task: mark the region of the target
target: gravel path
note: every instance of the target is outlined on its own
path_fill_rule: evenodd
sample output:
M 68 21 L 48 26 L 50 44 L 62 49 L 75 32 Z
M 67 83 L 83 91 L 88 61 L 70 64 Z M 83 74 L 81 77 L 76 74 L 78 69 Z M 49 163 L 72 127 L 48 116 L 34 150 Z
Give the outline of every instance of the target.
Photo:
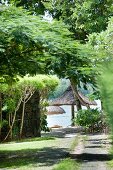
M 71 152 L 71 157 L 80 161 L 81 163 L 81 170 L 108 170 L 108 167 L 106 165 L 106 161 L 110 160 L 109 154 L 108 153 L 108 149 L 110 141 L 108 140 L 108 136 L 104 134 L 99 134 L 101 135 L 89 135 L 86 137 L 81 137 L 85 139 L 83 142 L 82 139 L 79 143 L 78 147 L 76 149 L 72 154 Z

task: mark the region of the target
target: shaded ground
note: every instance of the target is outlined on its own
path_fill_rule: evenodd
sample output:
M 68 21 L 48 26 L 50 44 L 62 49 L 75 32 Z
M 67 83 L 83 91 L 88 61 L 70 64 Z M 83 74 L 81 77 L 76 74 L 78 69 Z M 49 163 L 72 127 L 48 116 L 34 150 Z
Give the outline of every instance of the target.
M 72 153 L 71 152 L 71 157 L 76 160 L 81 162 L 81 170 L 109 170 L 109 169 L 106 165 L 106 161 L 107 161 L 111 159 L 111 157 L 108 153 L 108 149 L 110 145 L 110 141 L 108 140 L 108 136 L 104 134 L 98 134 L 94 135 L 91 135 L 87 136 L 85 140 L 80 142 L 77 149 Z
M 110 160 L 112 158 L 111 157 L 108 153 L 108 149 L 110 145 L 110 141 L 108 140 L 108 136 L 104 134 L 88 135 L 89 136 L 81 135 L 81 136 L 79 143 L 75 150 L 69 154 L 70 150 L 70 147 L 73 141 L 75 140 L 78 133 L 82 129 L 74 128 L 63 128 L 59 129 L 54 129 L 49 133 L 42 133 L 42 136 L 52 136 L 56 137 L 51 140 L 45 141 L 34 141 L 30 142 L 16 143 L 16 149 L 15 147 L 15 143 L 9 144 L 1 144 L 0 147 L 0 169 L 4 169 L 5 170 L 9 169 L 24 170 L 37 170 L 35 169 L 42 170 L 52 170 L 55 165 L 63 159 L 67 157 L 72 156 L 70 157 L 81 163 L 81 170 L 112 170 L 111 168 L 109 169 L 106 165 L 106 161 Z
M 58 138 L 54 138 L 56 139 L 46 141 L 22 142 L 23 143 L 1 144 L 0 147 L 0 169 L 12 169 L 25 170 L 23 169 L 32 170 L 36 170 L 34 169 L 43 170 L 49 170 L 53 169 L 54 165 L 60 161 L 62 159 L 68 156 L 69 154 L 69 150 L 73 140 L 76 138 L 76 133 L 79 131 L 75 128 L 65 128 L 63 129 L 56 129 L 49 133 L 43 133 L 42 136 L 54 136 Z

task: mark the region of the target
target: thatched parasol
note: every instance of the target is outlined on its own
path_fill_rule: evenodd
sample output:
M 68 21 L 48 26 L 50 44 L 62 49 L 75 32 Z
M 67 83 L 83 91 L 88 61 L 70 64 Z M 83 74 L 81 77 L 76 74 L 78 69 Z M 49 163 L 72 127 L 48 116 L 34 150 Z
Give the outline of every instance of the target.
M 76 99 L 74 97 L 71 87 L 68 87 L 66 91 L 62 94 L 63 95 L 49 102 L 49 105 L 52 106 L 68 105 L 76 105 Z M 87 104 L 85 105 L 96 105 L 98 104 L 94 101 L 89 100 L 88 97 L 84 96 L 81 92 L 78 92 L 79 96 L 84 102 L 85 103 Z
M 64 109 L 60 108 L 62 107 L 56 106 L 49 106 L 45 109 L 47 109 L 47 113 L 48 115 L 61 114 L 65 113 Z
M 73 120 L 75 116 L 74 115 L 74 105 L 76 105 L 76 99 L 74 97 L 73 92 L 71 86 L 69 86 L 66 91 L 62 94 L 63 95 L 49 102 L 49 105 L 52 106 L 68 105 L 71 105 L 72 118 Z M 78 92 L 79 98 L 81 98 L 81 105 L 88 106 L 92 105 L 96 105 L 98 104 L 94 101 L 89 100 L 91 99 L 87 99 L 89 98 L 85 96 L 80 92 Z

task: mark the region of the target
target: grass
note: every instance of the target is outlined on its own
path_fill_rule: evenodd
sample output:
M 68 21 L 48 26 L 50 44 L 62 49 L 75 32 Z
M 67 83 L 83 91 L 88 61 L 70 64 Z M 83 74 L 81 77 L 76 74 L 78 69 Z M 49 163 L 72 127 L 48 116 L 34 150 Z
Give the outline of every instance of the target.
M 80 168 L 79 162 L 78 164 L 76 161 L 69 158 L 66 158 L 68 159 L 63 160 L 54 168 L 52 169 L 55 170 L 79 170 Z
M 19 140 L 8 142 L 3 142 L 0 144 L 7 143 L 11 143 L 9 144 L 14 143 L 28 142 L 37 141 L 50 140 L 55 140 L 55 137 L 50 137 L 52 136 L 48 137 L 47 136 L 45 137 L 39 137 L 31 138 L 27 138 Z
M 80 135 L 76 136 L 74 140 L 73 139 L 72 143 L 70 147 L 70 151 L 73 151 L 77 145 L 79 141 L 79 136 Z
M 113 168 L 113 146 L 111 146 L 109 150 L 109 152 L 111 159 L 112 160 L 108 161 L 107 162 L 108 167 Z
M 109 153 L 111 160 L 107 161 L 108 168 L 113 168 L 113 135 L 110 134 L 108 139 L 111 141 L 111 145 L 109 149 Z

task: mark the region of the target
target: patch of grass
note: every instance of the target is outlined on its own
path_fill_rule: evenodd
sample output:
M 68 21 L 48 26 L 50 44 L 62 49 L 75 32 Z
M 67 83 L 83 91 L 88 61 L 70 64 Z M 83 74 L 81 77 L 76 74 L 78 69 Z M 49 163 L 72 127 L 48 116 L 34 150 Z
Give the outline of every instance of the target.
M 66 158 L 68 159 L 63 160 L 54 168 L 52 169 L 55 170 L 79 170 L 80 168 L 79 162 L 78 164 L 76 161 L 69 158 Z
M 109 160 L 111 161 L 107 161 L 107 165 L 111 168 L 113 168 L 113 160 Z
M 37 137 L 35 138 L 28 138 L 17 141 L 18 142 L 26 142 L 29 141 L 27 142 L 37 141 L 50 140 L 55 140 L 55 137 Z
M 74 139 L 70 147 L 70 151 L 74 150 L 75 148 L 78 144 L 79 140 L 79 136 L 77 135 Z
M 9 142 L 4 142 L 5 145 L 5 143 L 8 144 L 15 143 L 28 142 L 38 141 L 49 140 L 55 140 L 55 137 L 37 137 L 33 138 L 27 138 L 15 141 Z M 2 144 L 2 143 L 1 142 L 1 144 Z
M 112 144 L 109 150 L 109 154 L 111 159 L 112 160 L 108 161 L 107 162 L 108 167 L 113 168 L 113 146 Z M 109 138 L 113 143 L 113 136 L 110 135 Z
M 29 141 L 23 142 L 18 143 L 20 142 L 16 143 L 17 142 L 11 143 L 0 144 L 0 152 L 3 151 L 5 152 L 6 150 L 6 152 L 11 151 L 9 152 L 14 151 L 18 151 L 22 150 L 25 151 L 23 150 L 34 149 L 40 149 L 46 146 L 47 147 L 53 146 L 53 145 L 57 143 L 58 140 L 56 138 L 56 141 L 55 139 L 53 143 L 51 140 L 37 141 L 33 141 L 27 142 Z

